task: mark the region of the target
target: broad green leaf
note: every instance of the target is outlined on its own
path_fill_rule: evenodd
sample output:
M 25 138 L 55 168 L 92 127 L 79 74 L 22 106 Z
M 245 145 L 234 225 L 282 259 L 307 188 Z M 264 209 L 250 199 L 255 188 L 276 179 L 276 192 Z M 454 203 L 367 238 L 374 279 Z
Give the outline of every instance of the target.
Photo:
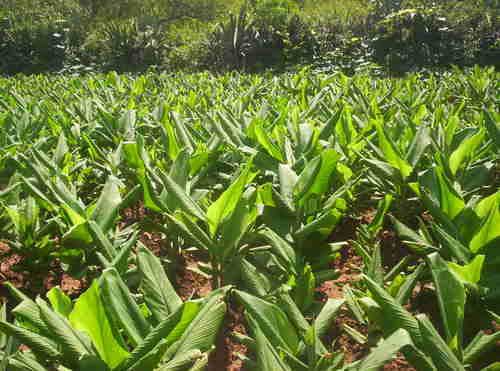
M 171 160 L 175 160 L 180 151 L 180 146 L 176 136 L 175 131 L 170 122 L 166 121 L 161 127 L 164 143 L 167 149 L 167 153 L 168 153 Z
M 411 249 L 418 253 L 419 252 L 426 252 L 428 248 L 432 247 L 425 238 L 395 218 L 391 216 L 391 220 L 394 227 L 398 235 L 404 243 L 408 245 Z
M 314 322 L 314 326 L 316 335 L 320 337 L 324 336 L 329 330 L 331 325 L 335 319 L 335 316 L 338 312 L 345 301 L 342 299 L 328 299 L 322 308 L 320 312 Z
M 407 276 L 403 283 L 400 287 L 395 298 L 401 305 L 405 305 L 410 297 L 413 291 L 426 267 L 423 263 L 416 268 L 414 272 Z
M 336 169 L 337 162 L 340 156 L 334 149 L 328 149 L 321 152 L 320 159 L 321 159 L 319 168 L 317 172 L 313 172 L 314 177 L 310 180 L 306 179 L 303 180 L 309 185 L 302 191 L 300 189 L 296 192 L 299 199 L 307 197 L 311 195 L 321 196 L 329 189 L 332 177 Z M 302 181 L 302 172 L 297 182 L 297 187 Z M 309 168 L 309 164 L 303 172 L 303 173 Z M 304 174 L 308 176 L 308 172 Z
M 61 346 L 61 351 L 66 359 L 73 364 L 77 364 L 82 357 L 95 355 L 90 342 L 87 336 L 71 326 L 70 322 L 63 316 L 51 310 L 47 304 L 42 300 L 39 297 L 36 302 L 40 309 L 41 316 L 48 328 L 54 335 L 53 339 Z
M 498 341 L 500 341 L 500 330 L 492 334 L 488 335 L 481 330 L 472 340 L 464 351 L 464 363 L 468 364 L 472 364 L 478 360 L 484 354 L 492 350 L 496 347 Z
M 53 288 L 47 293 L 47 297 L 53 309 L 63 316 L 67 318 L 73 308 L 73 305 L 70 298 L 60 289 L 61 288 L 57 286 Z
M 105 185 L 97 202 L 94 210 L 92 214 L 91 219 L 96 221 L 97 223 L 105 234 L 109 230 L 118 214 L 118 210 L 121 204 L 122 200 L 121 196 L 120 196 L 118 179 L 114 177 L 110 177 Z
M 215 249 L 214 244 L 210 238 L 205 231 L 201 228 L 196 223 L 192 221 L 190 217 L 181 212 L 175 215 L 165 214 L 168 220 L 172 223 L 190 240 L 196 243 L 198 248 L 199 247 L 203 248 L 212 253 L 215 253 Z
M 443 249 L 447 251 L 449 255 L 453 256 L 463 263 L 466 263 L 470 261 L 472 257 L 472 254 L 469 249 L 443 229 L 436 224 L 434 227 L 438 237 L 440 238 Z
M 387 193 L 382 200 L 380 200 L 377 206 L 377 212 L 374 218 L 368 227 L 372 233 L 376 233 L 382 228 L 385 216 L 389 209 L 391 205 L 393 200 L 393 196 Z
M 236 290 L 235 295 L 238 300 L 244 307 L 248 313 L 257 323 L 265 335 L 269 338 L 272 343 L 287 349 L 293 354 L 297 352 L 299 344 L 299 340 L 293 326 L 283 311 L 277 306 L 264 300 L 241 291 Z
M 271 140 L 269 136 L 261 123 L 257 123 L 254 127 L 254 133 L 258 142 L 268 153 L 270 155 L 282 163 L 284 161 L 284 157 L 280 150 Z
M 417 347 L 421 344 L 422 338 L 417 321 L 411 314 L 388 293 L 374 281 L 364 275 L 364 280 L 373 298 L 380 308 L 380 314 L 377 319 L 381 321 L 380 326 L 385 335 L 388 336 L 395 332 L 396 330 L 401 328 L 406 330 L 411 336 L 413 341 Z
M 169 314 L 175 312 L 183 303 L 175 291 L 167 276 L 163 267 L 160 261 L 151 251 L 141 244 L 137 256 L 137 261 L 139 270 L 142 276 L 141 285 L 141 289 L 144 294 L 144 299 L 157 322 L 159 322 L 166 318 Z
M 131 369 L 136 369 L 140 370 L 139 366 L 142 365 L 143 360 L 153 351 L 157 345 L 163 341 L 165 341 L 165 346 L 169 346 L 178 340 L 189 324 L 199 311 L 201 306 L 197 303 L 191 302 L 186 302 L 183 307 L 170 315 L 159 323 L 156 327 L 152 329 L 140 344 L 138 344 L 130 354 L 129 358 L 119 367 L 117 371 L 123 371 Z
M 360 371 L 378 371 L 387 363 L 392 360 L 401 349 L 414 344 L 408 332 L 403 329 L 398 329 L 390 336 L 379 343 L 361 363 L 357 368 Z
M 69 153 L 70 149 L 67 143 L 67 140 L 63 130 L 60 134 L 58 140 L 58 141 L 55 152 L 54 151 L 53 159 L 54 163 L 61 167 L 63 164 L 64 159 L 67 153 Z
M 224 301 L 224 294 L 212 294 L 196 316 L 187 327 L 179 340 L 178 347 L 176 353 L 178 356 L 196 349 L 200 350 L 203 352 L 208 351 L 215 343 L 216 338 L 225 316 L 227 307 Z
M 91 339 L 102 360 L 112 369 L 119 365 L 128 356 L 128 352 L 122 346 L 119 340 L 113 331 L 112 326 L 107 317 L 105 309 L 99 293 L 98 282 L 95 280 L 89 288 L 78 298 L 72 311 L 69 316 L 70 322 L 75 329 L 85 332 Z
M 332 209 L 330 210 L 326 210 L 315 219 L 295 232 L 294 237 L 297 239 L 305 239 L 309 235 L 316 232 L 321 234 L 325 238 L 329 236 L 335 227 L 340 221 L 344 213 L 336 209 Z
M 249 293 L 259 296 L 263 296 L 267 295 L 271 288 L 271 283 L 265 274 L 246 259 L 238 259 L 240 260 L 234 263 L 234 267 L 238 272 L 241 279 L 243 285 Z
M 293 192 L 295 199 L 299 200 L 306 194 L 313 184 L 321 168 L 322 156 L 317 156 L 310 161 L 309 161 L 304 169 L 300 174 L 295 184 Z
M 484 108 L 483 113 L 483 114 L 485 118 L 485 125 L 489 135 L 496 147 L 496 151 L 500 153 L 500 127 L 495 119 L 494 113 L 489 112 L 486 108 Z
M 256 220 L 258 213 L 256 200 L 257 198 L 257 193 L 254 187 L 250 187 L 244 193 L 231 216 L 224 222 L 221 228 L 221 237 L 220 246 L 224 248 L 223 255 L 224 257 L 232 253 L 250 227 Z
M 280 193 L 282 197 L 287 203 L 289 207 L 293 209 L 293 191 L 298 179 L 297 175 L 289 165 L 279 164 L 279 175 L 280 189 Z
M 150 330 L 150 325 L 146 320 L 139 307 L 133 299 L 130 292 L 118 273 L 114 268 L 109 268 L 104 270 L 100 279 L 99 289 L 108 317 L 113 318 L 109 321 L 114 324 L 119 324 L 130 338 L 130 341 L 135 345 L 140 343 Z
M 203 210 L 198 205 L 186 192 L 182 187 L 178 184 L 167 174 L 160 169 L 158 169 L 162 183 L 169 194 L 171 198 L 172 197 L 185 213 L 192 215 L 196 217 L 201 220 L 205 220 L 205 214 Z
M 241 173 L 236 179 L 207 210 L 207 218 L 211 236 L 214 236 L 223 220 L 232 215 L 236 207 L 242 196 L 245 186 L 251 181 L 254 176 L 251 172 L 251 162 L 245 166 L 245 167 Z
M 306 312 L 310 307 L 313 303 L 314 299 L 316 283 L 315 277 L 309 264 L 304 266 L 303 270 L 298 272 L 299 273 L 295 280 L 295 284 L 292 293 L 295 304 L 300 308 L 302 312 Z
M 269 228 L 265 228 L 261 233 L 262 237 L 270 244 L 275 254 L 285 261 L 291 271 L 295 273 L 297 262 L 296 253 L 292 246 L 284 239 L 272 230 Z
M 462 282 L 472 284 L 476 284 L 480 281 L 481 277 L 481 273 L 485 257 L 484 255 L 476 255 L 470 263 L 463 266 L 457 264 L 453 262 L 448 262 L 448 266 L 457 276 Z
M 29 346 L 32 351 L 43 358 L 48 359 L 56 359 L 61 356 L 61 352 L 58 349 L 57 344 L 53 340 L 40 335 L 36 333 L 23 328 L 19 326 L 16 326 L 4 321 L 0 321 L 0 331 L 17 339 L 21 343 Z
M 440 209 L 440 210 L 452 220 L 464 209 L 465 205 L 464 201 L 440 168 L 436 168 L 429 170 L 419 176 L 419 180 L 420 186 L 428 190 L 431 199 Z
M 445 261 L 436 253 L 429 254 L 427 259 L 436 289 L 440 310 L 448 345 L 460 358 L 462 349 L 462 338 L 465 304 L 466 299 L 464 286 L 452 272 L 448 268 Z
M 193 349 L 183 353 L 182 353 L 177 356 L 158 369 L 160 371 L 179 371 L 190 370 L 190 367 L 194 365 L 196 361 L 197 361 L 203 357 L 203 353 L 197 349 Z
M 479 131 L 479 132 L 463 140 L 455 151 L 451 155 L 449 159 L 449 163 L 450 169 L 453 175 L 455 175 L 462 164 L 466 159 L 470 158 L 481 143 L 483 139 L 485 133 L 483 131 Z
M 250 320 L 256 341 L 256 353 L 258 369 L 262 371 L 292 371 L 292 369 L 288 366 L 285 363 L 281 358 L 278 351 L 273 346 L 266 336 L 264 332 L 260 329 L 258 324 L 258 320 L 252 318 L 251 314 L 250 316 L 251 320 Z
M 406 158 L 410 165 L 414 167 L 416 166 L 422 157 L 426 150 L 432 142 L 430 135 L 430 129 L 426 126 L 420 126 L 408 150 Z
M 423 344 L 418 348 L 425 351 L 425 353 L 429 355 L 439 371 L 465 371 L 463 364 L 459 361 L 453 352 L 446 343 L 440 336 L 428 318 L 424 315 L 418 315 L 417 318 L 420 330 L 422 334 Z
M 376 121 L 375 125 L 377 130 L 379 146 L 383 153 L 387 162 L 394 167 L 399 170 L 404 180 L 412 173 L 413 169 L 411 165 L 402 158 L 398 152 L 394 143 L 386 134 L 383 125 L 380 121 Z
M 499 229 L 500 221 L 500 199 L 497 197 L 495 202 L 491 208 L 488 215 L 480 227 L 479 231 L 477 233 L 473 238 L 470 244 L 470 248 L 473 253 L 476 253 L 493 241 L 500 237 L 500 227 Z

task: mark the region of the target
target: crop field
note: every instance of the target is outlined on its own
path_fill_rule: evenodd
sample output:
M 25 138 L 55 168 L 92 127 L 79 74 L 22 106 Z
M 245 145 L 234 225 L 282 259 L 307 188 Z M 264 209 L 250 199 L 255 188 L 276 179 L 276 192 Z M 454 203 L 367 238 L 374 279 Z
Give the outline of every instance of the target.
M 314 73 L 307 69 L 291 74 L 148 74 L 132 76 L 113 73 L 82 76 L 61 75 L 0 78 L 0 299 L 0 371 L 102 371 L 247 370 L 254 371 L 413 370 L 423 371 L 500 370 L 500 73 L 479 67 L 470 70 L 408 75 L 397 80 L 360 73 L 352 77 Z

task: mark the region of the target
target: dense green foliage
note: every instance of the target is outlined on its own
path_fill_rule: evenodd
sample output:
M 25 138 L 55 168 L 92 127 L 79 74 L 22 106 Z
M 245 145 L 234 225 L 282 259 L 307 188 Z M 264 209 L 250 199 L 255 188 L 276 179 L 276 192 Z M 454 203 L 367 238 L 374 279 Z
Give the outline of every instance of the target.
M 452 0 L 433 2 L 428 0 L 384 1 L 360 0 L 172 0 L 150 1 L 128 0 L 115 1 L 103 0 L 3 0 L 0 10 L 0 73 L 4 74 L 88 70 L 144 71 L 150 68 L 173 71 L 182 70 L 197 71 L 207 69 L 221 71 L 233 69 L 256 71 L 268 68 L 281 69 L 309 63 L 326 70 L 339 69 L 350 73 L 373 64 L 397 72 L 429 67 L 444 67 L 453 64 L 468 66 L 475 64 L 498 66 L 500 58 L 500 7 L 497 0 Z
M 6 305 L 0 313 L 1 368 L 8 370 L 131 370 L 203 370 L 216 343 L 228 303 L 238 303 L 244 310 L 248 335 L 232 334 L 249 348 L 244 363 L 252 370 L 377 370 L 399 352 L 419 371 L 480 369 L 487 365 L 500 333 L 483 333 L 500 314 L 500 174 L 499 75 L 492 69 L 476 68 L 466 72 L 456 71 L 439 74 L 412 74 L 402 79 L 375 78 L 371 75 L 317 74 L 305 69 L 295 74 L 270 75 L 146 74 L 134 77 L 110 73 L 80 77 L 35 75 L 0 80 L 0 243 L 10 247 L 4 252 L 23 257 L 19 267 L 28 272 L 47 271 L 54 263 L 73 276 L 87 277 L 91 286 L 74 301 L 56 288 L 35 300 L 8 286 L 18 305 L 9 312 Z M 362 259 L 358 279 L 344 288 L 344 298 L 318 302 L 314 289 L 338 274 L 330 266 L 347 243 L 338 239 L 334 231 L 346 221 L 369 211 L 374 210 L 369 222 L 359 225 L 349 244 Z M 341 352 L 326 340 L 340 308 L 368 327 L 368 337 L 347 325 L 342 330 L 371 349 L 367 357 L 347 365 Z M 211 280 L 214 291 L 205 298 L 181 301 L 174 278 L 181 256 L 189 252 L 199 258 L 195 271 Z M 427 301 L 436 305 L 431 320 L 410 304 L 415 287 L 431 291 Z M 394 230 L 407 251 L 399 261 L 388 262 L 394 245 L 384 245 L 381 230 Z M 145 232 L 156 233 L 161 239 L 160 260 L 137 240 Z M 136 221 L 123 218 L 125 208 L 144 206 L 148 212 Z

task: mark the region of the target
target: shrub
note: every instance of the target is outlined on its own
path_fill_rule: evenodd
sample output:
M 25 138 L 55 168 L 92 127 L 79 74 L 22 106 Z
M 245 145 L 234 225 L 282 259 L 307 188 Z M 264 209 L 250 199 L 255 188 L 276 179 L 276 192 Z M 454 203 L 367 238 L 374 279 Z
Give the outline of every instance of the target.
M 405 71 L 417 67 L 435 67 L 448 66 L 452 64 L 463 65 L 471 65 L 481 61 L 485 64 L 498 62 L 499 51 L 497 39 L 499 28 L 498 16 L 489 13 L 486 8 L 475 8 L 470 4 L 453 3 L 453 5 L 427 7 L 409 8 L 390 14 L 380 21 L 374 31 L 373 44 L 376 61 L 396 71 Z
M 63 65 L 68 47 L 67 33 L 68 29 L 65 21 L 57 21 L 45 20 L 36 24 L 9 16 L 7 16 L 1 21 L 0 30 L 0 54 L 2 57 L 0 60 L 0 71 L 9 74 L 21 72 L 33 73 L 60 69 Z
M 117 20 L 104 24 L 89 37 L 84 48 L 87 59 L 93 61 L 106 70 L 133 71 L 142 71 L 151 66 L 161 65 L 166 47 L 164 41 L 161 25 L 156 25 L 148 24 L 141 26 L 136 18 L 132 18 L 121 21 Z
M 289 64 L 302 62 L 313 57 L 316 43 L 309 25 L 299 15 L 299 7 L 297 1 L 285 0 L 260 0 L 246 3 L 242 6 L 238 15 L 231 15 L 228 21 L 220 23 L 206 41 L 207 53 L 204 62 L 204 66 L 211 66 L 217 69 L 233 69 L 259 70 L 267 67 L 282 68 Z

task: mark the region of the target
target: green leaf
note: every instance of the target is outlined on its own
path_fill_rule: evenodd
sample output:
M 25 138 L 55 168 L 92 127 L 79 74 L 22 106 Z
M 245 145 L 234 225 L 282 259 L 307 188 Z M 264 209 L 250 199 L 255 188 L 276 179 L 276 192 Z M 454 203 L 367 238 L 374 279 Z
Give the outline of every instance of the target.
M 472 254 L 469 249 L 443 229 L 436 224 L 434 228 L 439 238 L 440 238 L 443 249 L 446 249 L 448 251 L 449 255 L 453 256 L 463 263 L 469 262 L 472 258 Z
M 225 316 L 227 307 L 224 301 L 224 293 L 212 294 L 204 304 L 200 311 L 192 321 L 191 321 L 179 340 L 176 352 L 177 355 L 181 355 L 196 349 L 200 350 L 203 352 L 210 350 L 212 346 L 214 346 L 215 341 Z
M 105 234 L 110 229 L 113 224 L 116 217 L 117 217 L 119 208 L 121 204 L 122 200 L 119 189 L 119 182 L 117 178 L 111 176 L 106 183 L 97 202 L 94 210 L 92 214 L 91 219 L 96 221 Z
M 296 305 L 300 308 L 302 312 L 306 312 L 310 307 L 313 303 L 314 299 L 316 283 L 315 277 L 309 264 L 306 264 L 303 269 L 304 270 L 298 272 L 298 275 L 295 280 L 295 285 L 292 292 L 293 298 Z
M 68 320 L 59 314 L 51 310 L 45 302 L 38 298 L 36 301 L 40 309 L 41 316 L 48 328 L 54 335 L 53 339 L 61 346 L 61 350 L 65 358 L 73 364 L 77 364 L 80 359 L 84 356 L 88 356 L 95 355 L 88 338 L 84 334 L 73 328 Z
M 274 253 L 278 256 L 285 262 L 293 274 L 296 270 L 297 260 L 296 253 L 292 246 L 284 239 L 282 238 L 272 230 L 269 228 L 265 228 L 260 235 L 270 244 L 272 249 Z
M 298 179 L 297 175 L 289 165 L 279 164 L 279 175 L 280 193 L 282 198 L 287 204 L 289 208 L 293 209 L 293 191 Z
M 136 369 L 140 370 L 139 366 L 142 365 L 143 360 L 153 351 L 157 345 L 163 341 L 165 341 L 165 346 L 169 346 L 178 340 L 189 324 L 199 311 L 201 306 L 197 303 L 191 302 L 187 302 L 178 310 L 170 315 L 159 323 L 156 327 L 151 330 L 141 343 L 136 346 L 126 361 L 119 367 L 117 371 L 123 371 L 131 369 Z
M 315 219 L 295 232 L 294 237 L 297 239 L 305 239 L 311 234 L 317 232 L 321 234 L 325 238 L 329 236 L 335 227 L 340 221 L 344 214 L 340 211 L 336 209 L 324 210 L 316 219 Z
M 481 331 L 480 331 L 469 344 L 464 351 L 464 363 L 468 364 L 472 364 L 478 360 L 484 354 L 492 350 L 496 347 L 498 341 L 500 341 L 500 330 L 495 333 L 488 335 Z
M 141 289 L 144 294 L 144 299 L 157 322 L 161 321 L 174 312 L 182 305 L 182 301 L 175 291 L 166 274 L 160 261 L 151 251 L 141 244 L 137 256 L 137 261 L 139 270 L 142 274 Z
M 201 247 L 214 254 L 215 250 L 214 244 L 210 238 L 203 229 L 202 229 L 186 215 L 182 212 L 180 212 L 175 215 L 165 214 L 168 220 L 172 223 L 190 240 L 196 243 L 197 247 Z
M 221 228 L 221 238 L 220 245 L 223 249 L 223 258 L 234 252 L 241 240 L 254 222 L 255 222 L 258 215 L 257 204 L 257 192 L 254 187 L 250 187 L 244 193 L 233 213 L 223 224 Z
M 427 252 L 428 248 L 432 247 L 423 237 L 407 226 L 395 218 L 391 216 L 391 220 L 394 228 L 396 232 L 403 242 L 409 246 L 413 250 L 418 253 Z
M 157 370 L 162 371 L 180 371 L 189 370 L 191 366 L 195 365 L 195 362 L 203 357 L 203 353 L 197 349 L 193 349 L 181 354 L 180 354 L 173 359 L 162 366 Z
M 448 216 L 452 220 L 465 208 L 465 202 L 455 189 L 448 178 L 444 174 L 441 168 L 435 168 L 427 171 L 419 177 L 419 184 L 429 190 L 431 199 L 434 203 L 438 205 L 442 212 Z
M 238 300 L 244 307 L 246 311 L 258 324 L 264 333 L 270 340 L 274 344 L 289 350 L 293 355 L 297 352 L 299 344 L 299 340 L 292 324 L 288 319 L 285 313 L 276 305 L 241 291 L 235 290 L 235 295 Z
M 470 284 L 478 284 L 481 278 L 481 273 L 485 258 L 485 255 L 476 255 L 470 263 L 463 266 L 457 264 L 453 262 L 448 262 L 448 266 L 456 275 L 462 282 Z
M 308 191 L 312 186 L 321 168 L 322 156 L 316 156 L 310 161 L 309 161 L 304 169 L 300 174 L 296 182 L 293 190 L 294 198 L 300 200 Z
M 393 196 L 389 194 L 386 194 L 383 199 L 379 201 L 377 208 L 377 212 L 374 218 L 368 227 L 371 232 L 375 234 L 382 228 L 385 216 L 389 209 L 391 205 L 393 200 Z
M 262 123 L 256 122 L 254 128 L 254 133 L 258 142 L 268 153 L 270 155 L 282 163 L 284 161 L 284 157 L 280 150 L 271 140 L 269 136 L 264 128 Z
M 51 359 L 55 359 L 61 356 L 61 354 L 57 347 L 57 344 L 53 340 L 18 326 L 16 326 L 4 321 L 0 321 L 0 331 L 17 339 L 21 343 L 30 347 L 30 349 L 42 358 Z
M 320 164 L 318 169 L 314 163 L 314 159 L 308 164 L 306 168 L 301 174 L 297 182 L 296 195 L 297 199 L 302 199 L 312 195 L 321 196 L 328 190 L 331 184 L 331 180 L 337 166 L 337 162 L 340 156 L 334 149 L 328 149 L 323 151 L 319 157 L 320 159 Z M 306 185 L 302 190 L 301 185 Z
M 63 130 L 60 134 L 58 140 L 58 141 L 55 152 L 54 153 L 53 159 L 54 163 L 61 167 L 63 164 L 64 159 L 66 155 L 70 150 L 67 143 L 66 137 Z
M 221 223 L 233 213 L 242 196 L 244 188 L 251 180 L 255 176 L 251 172 L 251 161 L 245 167 L 241 173 L 237 178 L 222 194 L 215 202 L 211 204 L 207 211 L 207 217 L 210 233 L 213 237 L 215 235 Z
M 402 158 L 398 152 L 395 145 L 393 141 L 387 136 L 383 127 L 383 123 L 379 121 L 375 121 L 375 125 L 377 132 L 378 136 L 378 140 L 379 146 L 383 153 L 385 157 L 385 159 L 390 165 L 399 170 L 404 180 L 412 173 L 413 169 L 411 165 Z
M 418 315 L 417 317 L 419 328 L 422 334 L 423 343 L 418 347 L 421 349 L 432 358 L 433 361 L 439 371 L 465 371 L 463 364 L 458 359 L 438 333 L 428 318 L 424 315 Z
M 263 296 L 267 295 L 271 288 L 271 284 L 269 280 L 265 274 L 246 259 L 237 259 L 234 264 L 234 268 L 238 271 L 243 285 L 249 293 L 259 296 Z
M 321 337 L 325 335 L 331 327 L 331 325 L 335 319 L 335 316 L 338 312 L 343 304 L 344 304 L 345 300 L 341 299 L 328 299 L 326 303 L 323 306 L 320 312 L 314 322 L 314 326 L 315 332 L 318 337 Z
M 74 309 L 69 316 L 70 322 L 75 329 L 85 332 L 89 336 L 93 343 L 102 360 L 112 369 L 119 365 L 130 354 L 122 347 L 118 338 L 113 331 L 111 324 L 108 320 L 104 306 L 99 293 L 99 289 L 97 279 L 92 284 L 78 299 L 75 303 Z
M 494 362 L 486 367 L 481 369 L 481 371 L 500 371 L 500 362 Z
M 460 357 L 462 349 L 462 337 L 464 314 L 465 301 L 466 299 L 464 286 L 448 268 L 445 261 L 436 252 L 427 256 L 427 261 L 430 267 L 431 272 L 436 289 L 440 309 L 446 335 L 446 339 L 449 347 Z
M 485 133 L 483 131 L 479 131 L 479 132 L 463 140 L 455 151 L 451 155 L 449 159 L 449 163 L 450 169 L 453 175 L 455 175 L 463 162 L 467 159 L 471 157 L 476 149 L 478 148 L 482 141 Z
M 357 368 L 359 371 L 378 371 L 388 362 L 403 348 L 413 344 L 412 340 L 408 332 L 403 329 L 400 329 L 395 331 L 392 335 L 380 342 L 361 363 Z
M 114 268 L 109 268 L 104 270 L 101 276 L 99 290 L 101 294 L 108 316 L 112 318 L 111 322 L 119 324 L 130 338 L 131 342 L 135 345 L 140 343 L 150 330 L 150 326 L 144 317 L 139 307 L 133 299 L 130 292 L 118 273 Z
M 485 119 L 485 125 L 489 135 L 496 147 L 498 153 L 499 152 L 500 154 L 500 127 L 498 126 L 498 122 L 499 121 L 495 120 L 494 114 L 489 112 L 486 108 L 485 109 L 484 107 L 483 112 Z
M 65 317 L 68 317 L 73 307 L 71 300 L 60 288 L 57 286 L 53 288 L 47 293 L 47 297 L 53 309 Z
M 407 153 L 406 159 L 412 167 L 416 166 L 427 149 L 432 142 L 430 135 L 430 131 L 428 127 L 422 125 L 418 130 L 410 146 Z
M 277 350 L 273 346 L 264 333 L 259 327 L 256 320 L 250 316 L 250 321 L 252 330 L 254 334 L 256 341 L 256 356 L 257 360 L 258 370 L 265 371 L 292 371 L 292 369 L 288 366 L 285 363 L 281 358 Z
M 182 187 L 178 184 L 167 174 L 160 169 L 158 169 L 162 183 L 172 199 L 176 201 L 176 204 L 180 206 L 183 211 L 188 214 L 196 217 L 201 220 L 205 220 L 205 213 L 198 205 L 186 192 Z
M 405 305 L 410 297 L 421 276 L 426 268 L 425 264 L 422 263 L 416 268 L 414 272 L 407 276 L 405 280 L 402 285 L 401 285 L 395 298 L 401 305 Z
M 413 341 L 417 347 L 421 344 L 422 339 L 417 320 L 400 304 L 388 293 L 374 281 L 364 275 L 364 280 L 373 298 L 378 305 L 381 311 L 378 320 L 382 322 L 380 326 L 385 335 L 388 336 L 395 332 L 396 330 L 401 328 L 407 330 L 411 336 Z
M 470 244 L 470 248 L 473 253 L 476 253 L 493 241 L 500 237 L 500 228 L 498 227 L 500 224 L 500 198 L 496 196 L 496 201 L 491 208 L 487 217 L 481 225 L 479 230 L 476 235 L 472 239 Z
M 308 322 L 295 302 L 292 298 L 288 293 L 282 293 L 279 297 L 277 303 L 280 307 L 286 314 L 297 330 L 301 338 L 305 336 L 313 330 Z

